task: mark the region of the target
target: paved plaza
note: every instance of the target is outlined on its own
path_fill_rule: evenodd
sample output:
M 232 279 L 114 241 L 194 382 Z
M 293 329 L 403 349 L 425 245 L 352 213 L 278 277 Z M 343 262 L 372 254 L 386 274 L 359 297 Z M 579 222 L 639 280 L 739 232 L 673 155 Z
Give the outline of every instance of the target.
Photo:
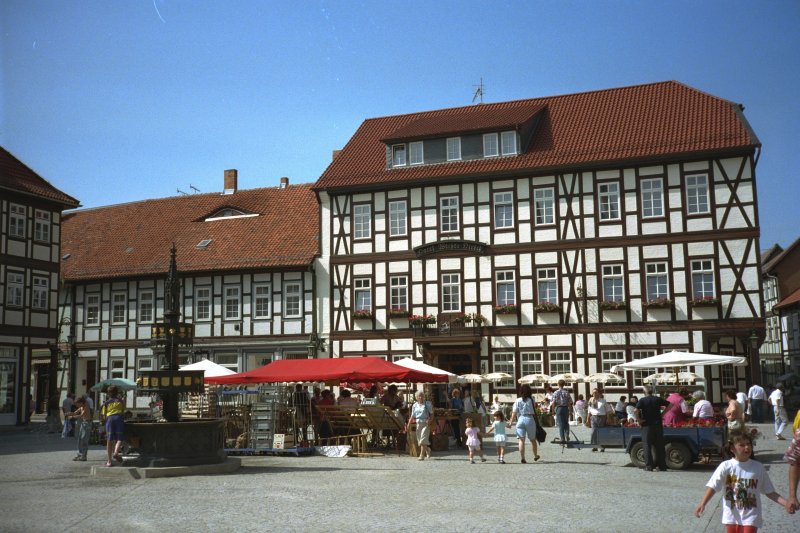
M 719 494 L 708 505 L 706 515 L 697 520 L 692 514 L 716 465 L 693 465 L 689 470 L 649 473 L 632 466 L 623 450 L 609 449 L 604 453 L 562 448 L 549 442 L 542 449 L 540 463 L 520 464 L 516 444 L 511 444 L 505 465 L 497 464 L 492 441 L 486 441 L 488 462 L 471 465 L 463 451 L 438 452 L 430 462 L 392 454 L 376 457 L 350 458 L 255 456 L 242 458 L 242 467 L 233 474 L 149 479 L 90 476 L 91 467 L 104 464 L 104 450 L 92 445 L 88 462 L 73 462 L 75 441 L 45 432 L 42 423 L 28 428 L 0 428 L 0 519 L 2 532 L 78 532 L 109 530 L 116 532 L 285 531 L 549 531 L 592 532 L 638 531 L 657 532 L 722 531 Z M 757 442 L 757 458 L 766 464 L 779 493 L 787 495 L 787 466 L 780 460 L 788 442 L 764 438 Z M 790 515 L 765 497 L 765 532 L 795 532 L 800 530 L 800 514 Z M 588 441 L 588 429 L 574 428 L 577 437 Z M 760 425 L 761 430 L 770 435 L 770 425 Z M 549 428 L 548 439 L 554 437 L 555 428 Z

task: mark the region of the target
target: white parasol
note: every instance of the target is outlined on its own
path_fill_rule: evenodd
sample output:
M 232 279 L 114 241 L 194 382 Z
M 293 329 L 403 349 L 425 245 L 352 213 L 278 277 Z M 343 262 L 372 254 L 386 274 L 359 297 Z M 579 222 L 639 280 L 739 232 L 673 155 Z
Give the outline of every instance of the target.
M 678 372 L 677 374 L 672 372 L 665 373 L 656 373 L 645 377 L 642 381 L 646 383 L 663 383 L 667 384 L 686 383 L 694 383 L 698 381 L 704 381 L 704 378 L 692 372 Z
M 570 383 L 581 383 L 585 381 L 587 377 L 583 374 L 574 372 L 570 372 L 568 373 L 564 373 L 553 376 L 550 379 L 550 383 L 556 383 L 561 380 Z
M 747 364 L 747 358 L 739 356 L 727 356 L 712 354 L 673 351 L 646 358 L 639 359 L 612 367 L 612 371 L 668 368 L 672 368 L 672 373 L 674 376 L 672 383 L 679 383 L 679 374 L 681 367 L 690 366 L 707 366 L 731 364 L 737 366 L 742 366 Z
M 405 358 L 393 362 L 398 365 L 417 370 L 431 374 L 444 374 L 448 376 L 448 383 L 458 383 L 462 382 L 460 377 L 450 372 L 426 364 L 420 361 L 409 358 Z
M 594 373 L 589 375 L 585 377 L 585 382 L 608 384 L 624 384 L 626 380 L 622 377 L 616 374 L 608 372 L 601 372 L 599 373 Z
M 542 374 L 528 374 L 518 379 L 518 383 L 525 385 L 525 384 L 529 385 L 535 383 L 548 383 L 551 379 L 550 375 Z
M 487 380 L 491 382 L 496 383 L 501 381 L 514 379 L 512 375 L 502 372 L 492 372 L 494 373 L 489 373 L 482 376 Z
M 236 372 L 228 368 L 215 363 L 207 359 L 204 359 L 198 362 L 180 367 L 179 371 L 193 371 L 204 370 L 204 377 L 212 377 L 230 375 L 235 374 Z
M 485 376 L 477 374 L 466 374 L 458 377 L 465 383 L 484 383 L 489 381 Z

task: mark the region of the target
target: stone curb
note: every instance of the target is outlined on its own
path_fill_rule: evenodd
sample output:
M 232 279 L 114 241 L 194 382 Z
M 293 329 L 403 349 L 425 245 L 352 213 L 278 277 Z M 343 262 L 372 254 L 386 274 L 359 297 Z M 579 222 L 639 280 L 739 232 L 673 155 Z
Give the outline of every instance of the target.
M 155 478 L 226 474 L 234 472 L 241 467 L 241 458 L 229 457 L 225 462 L 216 464 L 170 467 L 148 467 L 144 468 L 119 466 L 109 467 L 92 465 L 90 475 L 100 478 L 124 480 L 129 479 L 133 480 Z

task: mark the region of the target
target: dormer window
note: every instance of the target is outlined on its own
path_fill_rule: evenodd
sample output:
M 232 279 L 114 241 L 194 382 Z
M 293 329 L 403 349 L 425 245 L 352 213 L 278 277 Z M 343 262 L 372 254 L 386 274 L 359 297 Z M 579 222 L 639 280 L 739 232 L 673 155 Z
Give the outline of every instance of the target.
M 446 139 L 446 145 L 447 161 L 461 160 L 461 137 L 452 137 Z
M 402 166 L 406 165 L 406 148 L 404 144 L 401 144 L 392 146 L 392 165 L 396 167 L 397 166 Z
M 517 154 L 517 135 L 515 131 L 506 131 L 501 133 L 501 141 L 502 155 L 512 155 Z
M 424 163 L 424 157 L 423 142 L 413 142 L 409 143 L 409 161 L 411 165 L 418 165 Z
M 489 133 L 483 135 L 483 153 L 484 157 L 494 157 L 499 155 L 498 141 L 498 137 L 497 133 Z
M 223 207 L 214 212 L 209 216 L 204 219 L 206 222 L 238 218 L 253 217 L 257 217 L 258 213 L 249 213 L 233 207 Z

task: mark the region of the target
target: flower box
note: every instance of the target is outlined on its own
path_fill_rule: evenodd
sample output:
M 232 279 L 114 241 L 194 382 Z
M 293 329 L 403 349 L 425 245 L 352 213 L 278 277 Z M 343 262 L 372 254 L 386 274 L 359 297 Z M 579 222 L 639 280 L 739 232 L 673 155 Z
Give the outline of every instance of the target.
M 606 311 L 617 310 L 623 310 L 627 309 L 628 305 L 626 301 L 622 300 L 616 301 L 617 300 L 607 301 L 608 300 L 599 302 L 599 308 Z
M 408 311 L 405 309 L 392 309 L 390 310 L 389 311 L 389 317 L 392 318 L 402 319 L 406 319 L 410 316 L 409 315 Z
M 501 315 L 505 315 L 518 314 L 519 309 L 517 305 L 513 304 L 506 305 L 499 305 L 494 307 L 495 314 Z
M 650 300 L 645 302 L 644 306 L 649 309 L 664 309 L 671 308 L 674 302 L 672 300 L 664 298 L 657 298 L 659 299 Z
M 412 315 L 408 316 L 410 326 L 418 327 L 436 324 L 436 316 L 432 315 Z
M 373 318 L 373 314 L 371 310 L 357 310 L 353 311 L 352 315 L 355 320 L 368 320 Z
M 538 312 L 558 312 L 562 309 L 559 305 L 551 302 L 540 302 L 534 306 L 534 310 Z
M 462 313 L 452 318 L 452 323 L 459 324 L 470 325 L 474 324 L 479 326 L 483 324 L 486 320 L 481 314 L 477 313 Z
M 689 304 L 693 307 L 713 307 L 719 305 L 719 299 L 714 297 L 703 297 L 701 298 L 697 298 L 689 300 Z

